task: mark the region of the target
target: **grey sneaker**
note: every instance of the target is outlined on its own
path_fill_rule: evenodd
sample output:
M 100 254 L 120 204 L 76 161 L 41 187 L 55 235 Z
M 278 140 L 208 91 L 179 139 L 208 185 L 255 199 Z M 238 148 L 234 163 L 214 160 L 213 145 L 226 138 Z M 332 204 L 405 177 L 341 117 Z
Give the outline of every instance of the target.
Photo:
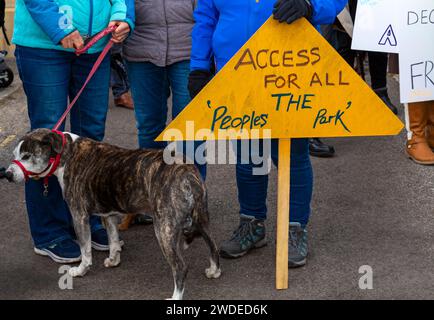
M 294 268 L 303 266 L 306 264 L 306 260 L 308 253 L 308 237 L 307 230 L 301 227 L 301 224 L 296 222 L 290 222 L 289 239 L 288 264 L 288 268 Z
M 237 258 L 243 256 L 251 250 L 255 248 L 259 248 L 264 246 L 267 244 L 265 236 L 265 230 L 264 221 L 255 219 L 256 218 L 252 217 L 241 215 L 239 227 L 234 231 L 231 238 L 223 242 L 220 247 L 220 255 L 225 258 Z

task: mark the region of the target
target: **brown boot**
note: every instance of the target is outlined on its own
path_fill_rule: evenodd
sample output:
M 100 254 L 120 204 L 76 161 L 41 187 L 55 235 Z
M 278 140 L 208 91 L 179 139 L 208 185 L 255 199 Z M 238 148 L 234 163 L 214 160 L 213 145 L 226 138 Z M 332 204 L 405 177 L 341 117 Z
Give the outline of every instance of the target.
M 129 92 L 126 92 L 119 97 L 114 99 L 114 102 L 117 107 L 123 107 L 129 109 L 134 109 L 134 105 L 133 100 Z
M 428 108 L 428 116 L 427 135 L 427 141 L 430 148 L 434 150 L 434 101 L 432 101 L 431 100 L 430 105 Z
M 412 160 L 419 164 L 426 165 L 434 165 L 434 154 L 428 145 L 425 134 L 426 134 L 426 129 L 428 122 L 428 112 L 431 103 L 427 102 L 410 103 L 408 107 L 409 118 L 409 122 L 410 130 L 413 136 L 407 142 L 407 153 Z

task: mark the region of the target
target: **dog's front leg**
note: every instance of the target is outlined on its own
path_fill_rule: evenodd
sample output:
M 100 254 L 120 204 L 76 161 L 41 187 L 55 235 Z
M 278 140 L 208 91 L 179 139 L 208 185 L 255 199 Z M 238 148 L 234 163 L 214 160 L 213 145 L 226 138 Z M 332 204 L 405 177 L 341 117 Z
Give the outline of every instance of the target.
M 91 234 L 89 221 L 89 217 L 78 214 L 71 210 L 71 214 L 73 218 L 74 226 L 75 231 L 80 248 L 81 252 L 81 264 L 77 267 L 73 267 L 69 270 L 69 274 L 74 277 L 80 276 L 84 276 L 87 272 L 92 264 L 91 238 Z
M 109 242 L 109 246 L 110 250 L 109 257 L 105 259 L 104 264 L 105 267 L 117 267 L 120 263 L 120 259 L 121 245 L 119 239 L 117 220 L 117 216 L 112 215 L 104 218 L 106 226 Z

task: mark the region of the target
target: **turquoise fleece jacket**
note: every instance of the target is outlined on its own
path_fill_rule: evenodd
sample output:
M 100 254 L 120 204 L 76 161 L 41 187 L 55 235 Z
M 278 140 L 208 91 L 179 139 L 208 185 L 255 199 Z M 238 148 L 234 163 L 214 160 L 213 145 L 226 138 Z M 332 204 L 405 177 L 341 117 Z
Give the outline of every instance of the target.
M 94 35 L 106 28 L 109 22 L 115 20 L 128 22 L 132 30 L 134 26 L 134 0 L 17 0 L 16 5 L 14 27 L 13 40 L 13 44 L 35 48 L 64 50 L 67 51 L 74 51 L 71 49 L 65 49 L 60 45 L 60 41 L 67 35 L 76 30 L 85 38 Z M 95 53 L 101 51 L 110 37 L 106 37 L 89 50 L 89 53 Z

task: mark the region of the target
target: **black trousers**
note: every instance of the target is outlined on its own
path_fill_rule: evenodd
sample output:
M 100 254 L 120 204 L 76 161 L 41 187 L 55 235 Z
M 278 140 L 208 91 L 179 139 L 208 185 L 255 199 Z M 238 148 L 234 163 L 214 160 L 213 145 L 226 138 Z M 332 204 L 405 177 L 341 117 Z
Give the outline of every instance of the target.
M 379 89 L 387 87 L 387 76 L 388 54 L 379 52 L 368 52 L 369 65 L 369 69 L 371 77 L 372 89 Z M 351 44 L 352 38 L 345 32 L 337 31 L 338 51 L 343 58 L 352 66 L 354 66 L 356 55 L 356 51 L 351 49 Z

